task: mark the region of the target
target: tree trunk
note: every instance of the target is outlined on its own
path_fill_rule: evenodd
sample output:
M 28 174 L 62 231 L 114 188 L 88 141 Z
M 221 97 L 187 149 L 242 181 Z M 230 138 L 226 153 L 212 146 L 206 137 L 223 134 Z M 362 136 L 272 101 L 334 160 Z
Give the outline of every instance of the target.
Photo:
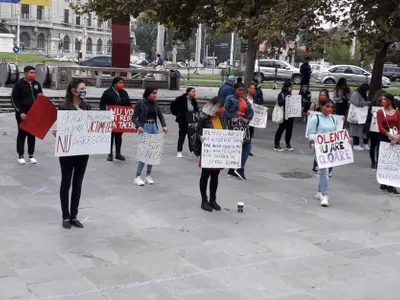
M 256 35 L 253 33 L 249 32 L 248 35 L 248 50 L 246 54 L 246 63 L 244 75 L 244 82 L 246 88 L 254 78 L 255 68 L 255 64 L 258 47 L 258 44 L 255 39 Z
M 383 69 L 385 61 L 386 56 L 390 45 L 392 43 L 384 43 L 378 53 L 376 53 L 374 63 L 370 85 L 369 100 L 374 100 L 376 99 L 372 99 L 377 91 L 382 88 L 382 81 Z

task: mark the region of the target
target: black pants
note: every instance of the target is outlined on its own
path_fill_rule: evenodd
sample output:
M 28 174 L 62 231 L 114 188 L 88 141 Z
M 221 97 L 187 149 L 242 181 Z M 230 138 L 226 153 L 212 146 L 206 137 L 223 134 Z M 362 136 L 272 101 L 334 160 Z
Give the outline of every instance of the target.
M 111 138 L 111 148 L 110 152 L 111 156 L 113 153 L 113 149 L 114 141 L 115 141 L 116 154 L 118 155 L 121 154 L 122 136 L 123 133 L 112 133 Z
M 200 190 L 203 202 L 207 201 L 207 191 L 208 179 L 211 178 L 210 181 L 210 201 L 214 201 L 216 200 L 216 196 L 218 185 L 220 170 L 210 169 L 206 168 L 202 168 L 202 171 L 200 179 Z
M 370 141 L 371 139 L 370 154 L 371 162 L 372 164 L 376 164 L 378 160 L 378 151 L 380 140 L 380 133 L 374 132 L 370 132 Z
M 188 143 L 189 151 L 191 152 L 193 151 L 191 145 L 190 141 L 190 137 L 188 133 L 188 124 L 186 123 L 180 123 L 179 126 L 179 136 L 178 140 L 177 149 L 178 152 L 182 152 L 184 143 L 186 138 L 187 135 L 188 137 Z
M 339 103 L 338 102 L 335 106 L 335 114 L 337 115 L 346 116 L 348 111 L 348 102 L 347 100 L 343 100 L 343 102 Z
M 354 142 L 355 147 L 356 146 L 360 145 L 360 138 L 358 137 L 352 137 Z M 368 139 L 363 139 L 363 145 L 367 145 L 368 143 Z
M 251 126 L 249 128 L 250 134 L 250 138 L 253 138 L 254 136 L 254 134 L 255 128 Z
M 78 209 L 80 200 L 82 184 L 88 162 L 89 156 L 87 155 L 83 155 L 81 156 L 77 156 L 61 157 L 59 158 L 61 170 L 62 177 L 61 182 L 60 192 L 60 196 L 62 212 L 62 216 L 63 220 L 68 219 L 76 219 L 78 213 Z M 72 180 L 72 188 L 70 208 L 69 210 L 69 192 L 71 184 Z
M 275 145 L 276 147 L 280 145 L 280 141 L 284 130 L 285 132 L 285 139 L 286 145 L 290 145 L 291 141 L 293 128 L 294 122 L 294 118 L 289 118 L 288 120 L 284 120 L 284 122 L 280 124 L 277 131 L 275 135 Z
M 36 139 L 35 136 L 34 136 L 27 132 L 19 128 L 19 124 L 23 121 L 22 120 L 19 113 L 16 113 L 16 118 L 18 126 L 17 147 L 17 152 L 19 156 L 23 156 L 24 154 L 24 148 L 26 139 L 27 139 L 28 149 L 28 155 L 32 157 L 35 151 L 35 143 Z

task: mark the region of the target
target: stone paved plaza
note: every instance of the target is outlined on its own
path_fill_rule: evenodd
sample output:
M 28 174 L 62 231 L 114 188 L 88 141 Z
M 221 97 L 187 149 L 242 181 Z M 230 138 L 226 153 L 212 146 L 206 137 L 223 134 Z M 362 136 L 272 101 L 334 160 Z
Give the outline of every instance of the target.
M 176 159 L 177 129 L 172 117 L 168 117 L 170 132 L 166 138 L 165 152 L 162 165 L 154 168 L 155 186 L 137 187 L 132 184 L 136 167 L 136 136 L 124 134 L 123 154 L 129 159 L 125 162 L 107 162 L 105 155 L 91 156 L 84 184 L 79 216 L 86 228 L 66 230 L 62 228 L 59 199 L 60 167 L 54 154 L 54 138 L 50 135 L 43 141 L 38 141 L 36 155 L 39 165 L 17 166 L 15 152 L 16 122 L 13 114 L 1 114 L 0 121 L 0 299 L 123 300 L 209 300 L 395 300 L 399 299 L 397 284 L 400 278 L 400 240 L 399 221 L 400 199 L 380 193 L 366 153 L 355 153 L 356 164 L 336 168 L 330 181 L 331 199 L 329 208 L 322 208 L 313 198 L 317 182 L 316 176 L 306 179 L 285 179 L 279 173 L 300 172 L 311 175 L 312 157 L 304 136 L 304 123 L 297 123 L 292 144 L 295 149 L 294 153 L 277 153 L 272 150 L 275 125 L 270 122 L 268 129 L 256 131 L 253 151 L 255 155 L 249 159 L 247 167 L 248 182 L 227 178 L 225 171 L 221 176 L 217 199 L 223 208 L 221 212 L 206 213 L 201 210 L 198 183 L 200 171 L 195 158 Z M 238 200 L 245 202 L 245 212 L 241 214 L 235 211 Z

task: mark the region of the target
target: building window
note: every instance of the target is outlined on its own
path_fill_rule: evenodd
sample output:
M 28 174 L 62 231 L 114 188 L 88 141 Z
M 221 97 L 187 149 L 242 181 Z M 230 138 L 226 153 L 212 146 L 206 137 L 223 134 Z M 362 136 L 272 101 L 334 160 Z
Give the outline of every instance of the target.
M 43 33 L 41 33 L 38 35 L 37 42 L 37 48 L 40 49 L 45 49 L 45 37 Z
M 86 46 L 86 52 L 90 54 L 92 53 L 92 49 L 93 45 L 92 39 L 90 37 L 87 39 Z
M 76 38 L 75 41 L 75 51 L 77 52 L 81 50 L 81 41 Z
M 81 25 L 81 18 L 78 14 L 76 17 L 76 25 Z
M 98 24 L 97 22 L 98 28 L 102 28 L 102 22 L 99 18 L 98 20 Z
M 37 6 L 37 19 L 39 20 L 43 20 L 44 18 L 44 7 L 42 6 Z
M 103 48 L 102 50 L 103 46 L 103 43 L 101 39 L 100 38 L 97 42 L 96 49 L 96 53 L 98 54 L 102 54 Z
M 28 33 L 24 32 L 22 33 L 21 33 L 20 37 L 21 47 L 24 51 L 25 48 L 30 48 L 31 43 L 31 39 Z
M 63 52 L 69 52 L 70 50 L 70 39 L 67 35 L 64 37 L 63 44 Z
M 87 17 L 87 26 L 91 27 L 92 25 L 92 17 L 90 13 L 89 13 Z
M 23 4 L 21 6 L 21 17 L 24 19 L 29 19 L 30 12 L 30 8 L 29 5 Z
M 112 43 L 111 40 L 108 40 L 107 43 L 106 52 L 107 54 L 111 54 L 112 47 Z
M 69 24 L 69 11 L 70 10 L 66 9 L 64 11 L 64 22 L 65 24 Z

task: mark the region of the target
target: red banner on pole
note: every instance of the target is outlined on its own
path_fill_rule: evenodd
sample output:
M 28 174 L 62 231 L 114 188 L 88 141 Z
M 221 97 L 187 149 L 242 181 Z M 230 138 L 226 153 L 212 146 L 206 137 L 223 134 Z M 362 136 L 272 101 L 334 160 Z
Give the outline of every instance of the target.
M 27 114 L 27 118 L 19 124 L 19 128 L 33 135 L 38 138 L 43 140 L 46 135 L 57 119 L 57 109 L 50 99 L 45 96 L 41 94 L 39 95 Z
M 133 111 L 134 113 L 134 108 L 130 106 L 123 106 L 111 105 L 113 106 L 108 106 L 108 110 L 109 110 L 113 111 L 114 115 L 114 124 L 112 132 L 131 132 L 136 133 L 137 129 L 132 121 Z

